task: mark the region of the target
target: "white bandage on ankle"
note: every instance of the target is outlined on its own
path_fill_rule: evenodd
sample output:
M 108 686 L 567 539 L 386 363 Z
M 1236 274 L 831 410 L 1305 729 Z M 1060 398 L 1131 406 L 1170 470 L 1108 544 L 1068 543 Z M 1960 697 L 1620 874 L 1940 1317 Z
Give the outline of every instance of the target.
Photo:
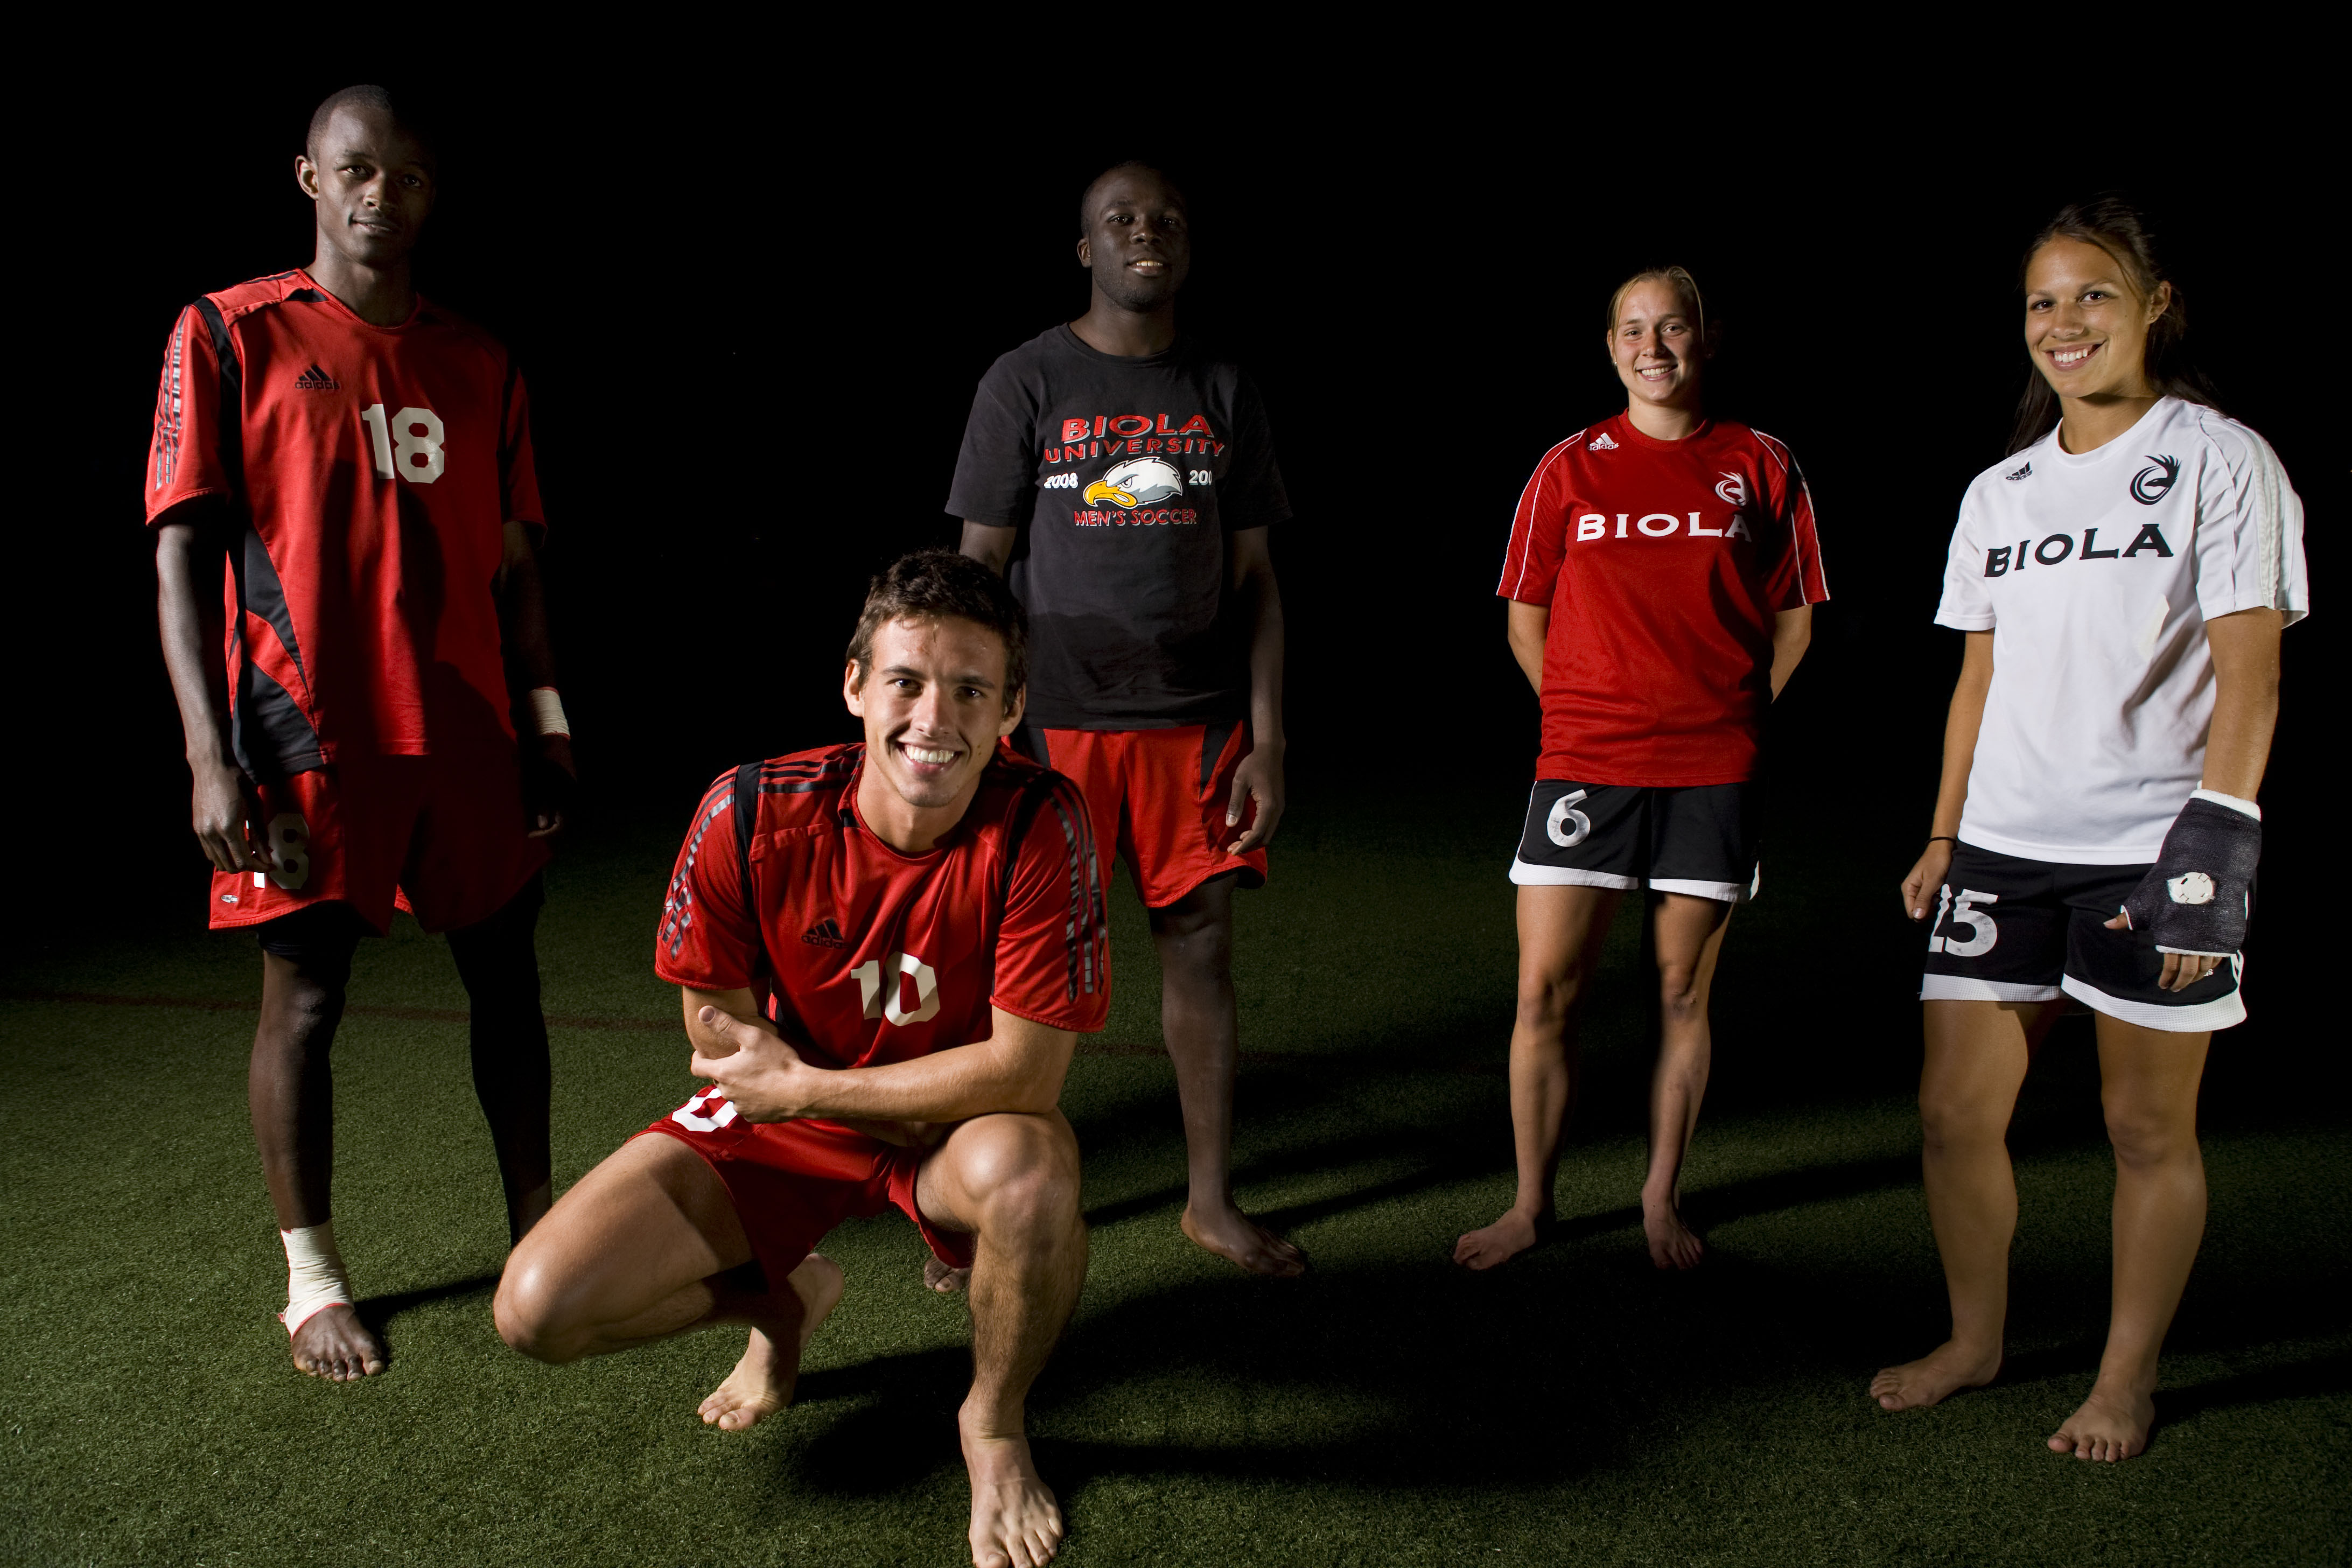
M 278 1232 L 289 1263 L 289 1304 L 278 1315 L 291 1337 L 313 1315 L 332 1304 L 352 1305 L 352 1296 L 343 1264 L 335 1243 L 331 1220 L 310 1226 Z
M 537 731 L 540 735 L 571 735 L 571 731 L 557 689 L 551 687 L 541 687 L 530 689 L 528 694 Z

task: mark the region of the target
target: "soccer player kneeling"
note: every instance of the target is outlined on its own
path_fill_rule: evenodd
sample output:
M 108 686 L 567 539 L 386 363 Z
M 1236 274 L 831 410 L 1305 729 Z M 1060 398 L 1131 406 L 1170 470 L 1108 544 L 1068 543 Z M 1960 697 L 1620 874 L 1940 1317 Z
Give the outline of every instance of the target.
M 803 1349 L 842 1295 L 841 1270 L 811 1249 L 840 1221 L 896 1206 L 914 1222 L 941 1265 L 969 1269 L 975 1376 L 958 1419 L 973 1494 L 970 1540 L 976 1564 L 1042 1564 L 1058 1552 L 1064 1523 L 1024 1440 L 1024 1397 L 1075 1304 L 1087 1264 L 1076 1142 L 1056 1103 L 1077 1035 L 1103 1026 L 1109 992 L 1102 884 L 1084 801 L 1070 781 L 998 745 L 1023 719 L 1026 658 L 1024 614 L 1000 577 L 981 563 L 936 550 L 906 556 L 874 583 L 848 651 L 843 695 L 866 738 L 734 769 L 708 791 L 682 847 L 656 937 L 656 973 L 681 987 L 694 1074 L 710 1083 L 572 1187 L 510 1258 L 495 1305 L 506 1342 L 551 1363 L 625 1349 L 713 1322 L 747 1322 L 750 1342 L 735 1371 L 700 1406 L 704 1421 L 740 1430 L 789 1405 Z

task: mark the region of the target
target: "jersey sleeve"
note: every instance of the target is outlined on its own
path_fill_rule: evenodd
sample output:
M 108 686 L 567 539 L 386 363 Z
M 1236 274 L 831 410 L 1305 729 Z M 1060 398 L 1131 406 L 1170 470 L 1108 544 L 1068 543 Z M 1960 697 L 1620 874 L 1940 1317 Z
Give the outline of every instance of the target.
M 242 441 L 239 363 L 218 310 L 207 300 L 184 309 L 166 341 L 147 471 L 145 518 L 151 526 L 178 505 L 203 496 L 236 493 Z
M 2250 608 L 2277 608 L 2290 625 L 2308 613 L 2307 571 L 2303 544 L 2303 507 L 2273 448 L 2255 432 L 2232 423 L 2214 432 L 2200 478 L 2195 544 L 2198 595 L 2201 613 L 2207 620 Z
M 522 375 L 509 365 L 507 374 L 501 420 L 499 463 L 503 521 L 521 522 L 543 532 L 546 523 L 535 468 L 535 456 L 530 429 L 527 388 Z
M 1287 521 L 1293 514 L 1275 455 L 1270 423 L 1261 396 L 1249 376 L 1237 374 L 1234 405 L 1234 427 L 1230 436 L 1234 453 L 1234 460 L 1217 484 L 1217 507 L 1222 530 L 1227 533 Z
M 1935 619 L 1938 625 L 1966 631 L 1990 630 L 1997 624 L 1991 600 L 1984 586 L 1986 558 L 1981 538 L 1987 524 L 1979 497 L 1980 479 L 1965 494 L 1948 549 L 1942 595 Z
M 761 948 L 755 913 L 748 909 L 741 880 L 740 854 L 734 818 L 736 774 L 731 771 L 714 783 L 703 798 L 680 851 L 666 897 L 657 934 L 654 970 L 663 981 L 699 990 L 724 991 L 751 986 Z
M 1566 458 L 1579 437 L 1572 437 L 1548 453 L 1524 489 L 1516 512 L 1497 595 L 1511 600 L 1549 607 L 1552 602 L 1558 575 L 1565 554 L 1567 510 L 1561 479 Z
M 1083 798 L 1072 782 L 1056 774 L 1034 787 L 1038 794 L 1017 844 L 1012 847 L 1004 910 L 997 942 L 991 1005 L 1050 1027 L 1088 1034 L 1100 1029 L 1106 1021 L 1109 996 L 1109 953 L 1102 866 Z
M 1034 397 L 1021 384 L 1008 355 L 992 365 L 978 385 L 959 455 L 945 510 L 958 518 L 992 526 L 1017 527 L 1029 520 L 1024 503 L 1034 487 L 1039 455 L 1032 449 L 1034 432 Z
M 1773 531 L 1780 552 L 1769 567 L 1767 582 L 1768 601 L 1776 612 L 1791 610 L 1825 601 L 1829 596 L 1809 486 L 1791 451 L 1775 438 L 1757 434 L 1768 455 L 1764 468 L 1775 509 Z

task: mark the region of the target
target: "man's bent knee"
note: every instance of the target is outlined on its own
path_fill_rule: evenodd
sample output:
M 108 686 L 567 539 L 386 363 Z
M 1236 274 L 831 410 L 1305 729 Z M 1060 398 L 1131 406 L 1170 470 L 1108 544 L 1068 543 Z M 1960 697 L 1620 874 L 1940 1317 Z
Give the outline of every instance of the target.
M 510 1260 L 494 1299 L 493 1314 L 498 1334 L 508 1346 L 531 1358 L 552 1365 L 577 1360 L 583 1353 L 587 1336 L 583 1325 L 570 1321 L 563 1309 L 562 1285 L 546 1264 L 520 1253 Z
M 1064 1230 L 1076 1223 L 1080 1205 L 1080 1166 L 1075 1138 L 1060 1117 L 1004 1114 L 969 1126 L 966 1137 L 951 1150 L 956 1184 L 968 1195 L 973 1221 L 982 1234 Z

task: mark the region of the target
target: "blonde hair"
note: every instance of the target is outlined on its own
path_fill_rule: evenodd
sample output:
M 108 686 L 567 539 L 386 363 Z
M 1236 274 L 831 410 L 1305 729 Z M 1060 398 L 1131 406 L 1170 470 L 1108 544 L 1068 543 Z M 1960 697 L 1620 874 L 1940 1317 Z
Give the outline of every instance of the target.
M 1645 269 L 1625 279 L 1613 292 L 1609 301 L 1605 331 L 1613 335 L 1617 328 L 1620 309 L 1626 295 L 1635 287 L 1645 282 L 1664 282 L 1672 287 L 1695 318 L 1695 328 L 1702 343 L 1706 341 L 1706 327 L 1702 297 L 1693 276 L 1685 268 L 1676 265 Z

